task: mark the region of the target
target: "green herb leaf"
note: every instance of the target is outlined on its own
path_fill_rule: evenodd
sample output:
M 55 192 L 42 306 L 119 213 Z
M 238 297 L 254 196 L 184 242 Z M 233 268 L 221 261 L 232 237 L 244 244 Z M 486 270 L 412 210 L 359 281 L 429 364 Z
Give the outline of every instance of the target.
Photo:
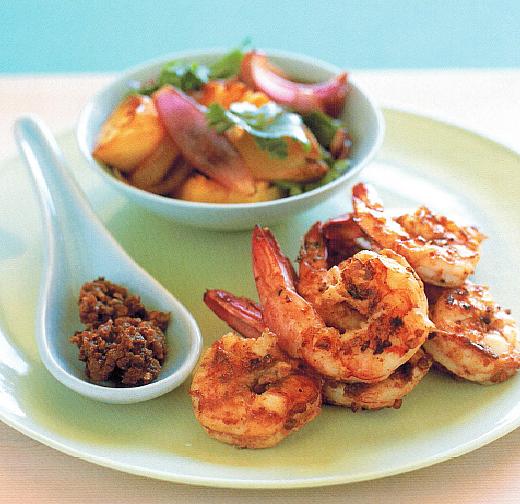
M 292 196 L 307 192 L 327 184 L 335 180 L 348 171 L 350 164 L 348 159 L 335 160 L 329 159 L 326 161 L 329 165 L 329 171 L 318 181 L 310 183 L 299 183 L 284 181 L 275 181 L 274 184 L 286 192 L 287 196 Z
M 324 147 L 328 149 L 333 138 L 336 133 L 343 125 L 339 120 L 334 119 L 321 111 L 313 111 L 303 116 L 303 121 L 306 125 L 313 133 L 320 144 Z
M 208 106 L 206 113 L 206 119 L 209 126 L 214 128 L 219 134 L 224 132 L 233 126 L 234 122 L 229 118 L 225 109 L 218 104 L 214 103 Z
M 287 111 L 275 103 L 271 102 L 266 104 L 259 108 L 247 102 L 240 102 L 231 104 L 229 111 L 216 104 L 210 105 L 206 114 L 208 124 L 221 133 L 235 125 L 239 126 L 254 137 L 255 141 L 260 148 L 268 151 L 273 157 L 286 158 L 288 154 L 288 148 L 286 138 L 291 138 L 301 143 L 308 150 L 312 149 L 311 143 L 306 135 L 301 117 L 297 114 Z
M 200 89 L 209 79 L 209 70 L 207 66 L 195 63 L 186 63 L 178 61 L 172 61 L 165 64 L 162 68 L 159 78 L 158 87 L 168 84 L 178 88 L 185 92 L 187 91 Z
M 197 90 L 210 80 L 217 79 L 227 79 L 235 76 L 239 74 L 244 52 L 251 42 L 250 38 L 246 38 L 238 47 L 232 50 L 210 66 L 196 63 L 187 63 L 173 60 L 167 63 L 162 67 L 158 80 L 151 80 L 141 85 L 137 82 L 132 82 L 128 84 L 131 89 L 130 93 L 137 93 L 145 95 L 151 95 L 161 87 L 166 84 L 172 85 L 184 91 Z
M 210 79 L 227 79 L 235 76 L 239 74 L 241 65 L 246 47 L 250 45 L 251 41 L 248 37 L 240 45 L 240 46 L 232 50 L 210 66 Z
M 301 194 L 305 191 L 305 185 L 300 183 L 284 181 L 275 181 L 274 184 L 285 192 L 287 196 L 293 196 Z
M 288 145 L 286 140 L 282 138 L 272 138 L 252 137 L 260 149 L 268 151 L 270 156 L 274 158 L 283 159 L 288 158 Z
M 239 49 L 235 49 L 210 66 L 210 79 L 227 79 L 236 76 L 239 72 L 243 57 L 243 52 Z
M 127 96 L 139 94 L 137 95 L 145 95 L 149 96 L 159 89 L 159 86 L 155 80 L 149 80 L 143 83 L 135 80 L 128 81 L 128 87 L 129 89 L 126 95 Z

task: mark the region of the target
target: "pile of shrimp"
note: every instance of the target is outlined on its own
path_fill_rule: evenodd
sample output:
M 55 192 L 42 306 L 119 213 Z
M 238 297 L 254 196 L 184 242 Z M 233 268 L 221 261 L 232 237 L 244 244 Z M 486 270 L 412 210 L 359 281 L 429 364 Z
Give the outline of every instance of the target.
M 298 275 L 269 229 L 256 226 L 252 236 L 253 273 L 260 303 L 220 290 L 207 290 L 204 303 L 234 330 L 214 343 L 203 356 L 195 373 L 190 393 L 196 417 L 211 437 L 240 447 L 259 448 L 274 446 L 291 433 L 297 431 L 317 416 L 323 403 L 346 407 L 354 411 L 361 409 L 399 408 L 404 397 L 414 389 L 433 365 L 462 379 L 484 384 L 499 383 L 512 376 L 520 366 L 520 344 L 511 312 L 495 303 L 487 287 L 469 281 L 480 259 L 480 245 L 486 237 L 474 227 L 461 225 L 424 207 L 395 218 L 386 211 L 373 189 L 360 182 L 352 190 L 352 212 L 323 223 L 317 221 L 305 234 L 298 259 Z

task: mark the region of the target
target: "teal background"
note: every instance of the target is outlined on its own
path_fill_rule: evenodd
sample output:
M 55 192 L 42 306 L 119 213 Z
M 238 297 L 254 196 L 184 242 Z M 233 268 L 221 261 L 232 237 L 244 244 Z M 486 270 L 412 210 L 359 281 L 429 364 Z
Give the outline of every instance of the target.
M 393 0 L 325 1 L 321 2 L 276 0 L 256 1 L 158 0 L 154 1 L 90 0 L 0 0 L 0 73 L 117 71 L 153 57 L 183 49 L 234 46 L 246 36 L 251 36 L 256 47 L 276 48 L 306 53 L 348 68 L 520 67 L 520 0 Z

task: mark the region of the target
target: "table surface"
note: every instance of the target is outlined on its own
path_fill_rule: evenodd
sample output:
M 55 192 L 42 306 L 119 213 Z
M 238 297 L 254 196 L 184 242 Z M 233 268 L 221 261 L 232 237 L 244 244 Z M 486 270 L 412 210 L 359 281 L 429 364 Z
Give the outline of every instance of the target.
M 312 502 L 357 502 L 365 499 L 373 503 L 387 503 L 391 494 L 401 503 L 427 504 L 436 502 L 465 503 L 518 503 L 520 492 L 520 429 L 474 452 L 429 468 L 369 482 L 315 489 L 267 491 L 214 489 L 162 482 L 117 472 L 64 455 L 28 438 L 0 422 L 0 502 L 128 503 L 146 502 L 150 504 L 182 499 L 186 502 L 245 503 L 267 498 L 273 503 Z M 503 143 L 520 152 L 520 139 L 518 121 L 520 114 L 520 69 L 508 70 L 359 71 L 355 78 L 370 91 L 381 105 L 402 108 L 441 118 L 479 132 Z M 45 119 L 55 133 L 71 128 L 88 97 L 111 79 L 111 75 L 64 75 L 0 77 L 0 159 L 17 155 L 11 133 L 12 122 L 19 114 L 34 113 Z

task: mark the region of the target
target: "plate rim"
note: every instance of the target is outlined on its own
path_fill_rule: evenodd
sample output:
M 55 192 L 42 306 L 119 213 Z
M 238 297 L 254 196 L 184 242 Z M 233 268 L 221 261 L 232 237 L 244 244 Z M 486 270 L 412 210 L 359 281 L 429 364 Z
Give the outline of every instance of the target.
M 121 462 L 114 462 L 106 457 L 84 453 L 83 451 L 25 425 L 0 409 L 0 421 L 24 435 L 62 453 L 100 466 L 135 475 L 176 483 L 218 488 L 257 489 L 274 489 L 313 488 L 353 483 L 373 480 L 405 473 L 432 466 L 450 459 L 464 455 L 488 444 L 508 434 L 520 426 L 520 416 L 504 422 L 475 439 L 465 442 L 419 462 L 412 463 L 388 470 L 374 470 L 357 476 L 341 475 L 326 477 L 309 477 L 303 476 L 292 479 L 234 479 L 229 477 L 217 478 L 189 475 L 154 469 L 148 469 L 143 466 Z M 520 161 L 520 150 L 491 137 L 477 130 L 437 114 L 423 113 L 412 108 L 391 105 L 381 107 L 383 113 L 398 114 L 414 119 L 425 120 L 441 126 L 455 129 L 464 134 L 474 136 L 496 148 L 504 150 Z M 0 160 L 0 163 L 15 159 L 15 155 Z M 59 137 L 73 130 L 72 127 L 60 132 Z

